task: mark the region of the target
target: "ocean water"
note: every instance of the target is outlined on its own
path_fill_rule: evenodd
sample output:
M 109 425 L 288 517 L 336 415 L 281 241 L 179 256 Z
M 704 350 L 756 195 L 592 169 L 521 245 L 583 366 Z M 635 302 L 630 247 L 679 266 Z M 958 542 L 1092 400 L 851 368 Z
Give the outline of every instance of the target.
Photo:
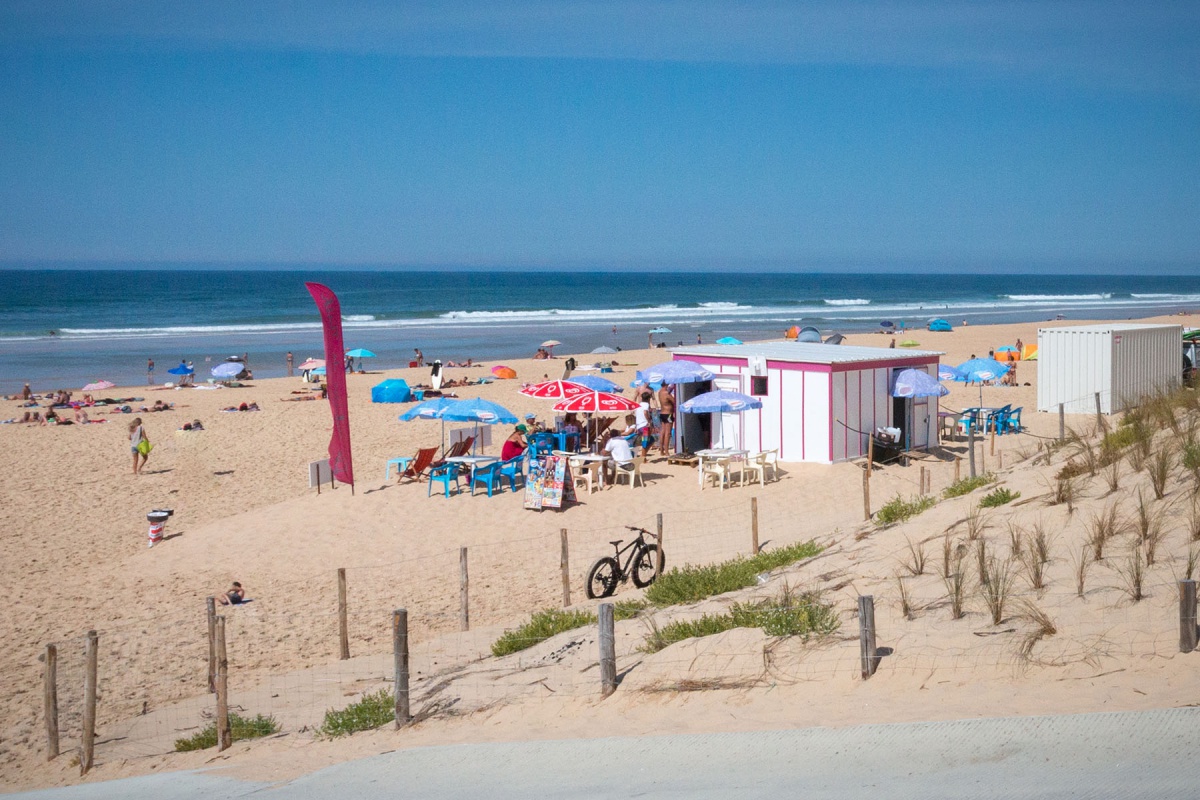
M 416 347 L 430 360 L 494 360 L 530 356 L 545 339 L 559 340 L 558 355 L 587 353 L 600 345 L 628 349 L 647 346 L 649 328 L 663 326 L 672 332 L 653 337 L 668 344 L 706 342 L 728 335 L 744 339 L 779 337 L 791 324 L 814 325 L 826 333 L 876 330 L 883 319 L 921 329 L 930 318 L 944 317 L 954 324 L 1077 319 L 1120 318 L 1173 312 L 1200 307 L 1200 297 L 1179 276 L 997 275 L 730 273 L 336 271 L 16 270 L 0 272 L 0 393 L 11 393 L 30 380 L 36 390 L 75 387 L 103 378 L 124 385 L 146 384 L 146 358 L 156 360 L 156 381 L 168 380 L 165 370 L 184 358 L 196 363 L 198 379 L 228 355 L 247 353 L 256 377 L 285 375 L 285 353 L 292 350 L 296 362 L 324 355 L 319 317 L 303 283 L 317 280 L 336 291 L 342 304 L 345 346 L 369 348 L 379 356 L 367 366 L 379 370 L 406 365 Z

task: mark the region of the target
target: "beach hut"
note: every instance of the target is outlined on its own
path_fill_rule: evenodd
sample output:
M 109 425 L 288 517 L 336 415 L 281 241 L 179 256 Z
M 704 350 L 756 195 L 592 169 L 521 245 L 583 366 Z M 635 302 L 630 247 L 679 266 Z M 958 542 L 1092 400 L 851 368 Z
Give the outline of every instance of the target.
M 1047 328 L 1038 328 L 1037 411 L 1057 412 L 1061 403 L 1066 413 L 1096 413 L 1096 394 L 1100 399 L 1100 414 L 1111 414 L 1135 406 L 1141 397 L 1181 386 L 1182 374 L 1179 347 L 1183 328 L 1178 325 L 1123 323 L 1105 323 L 1093 325 Z
M 387 379 L 371 388 L 371 398 L 373 403 L 394 403 L 407 402 L 412 399 L 412 393 L 407 383 L 401 379 Z
M 778 449 L 781 462 L 833 463 L 866 456 L 869 438 L 878 427 L 899 427 L 912 448 L 920 449 L 937 442 L 938 398 L 892 398 L 891 391 L 896 373 L 909 368 L 923 370 L 936 380 L 941 352 L 854 346 L 829 347 L 822 344 L 774 342 L 728 346 L 687 346 L 673 350 L 674 359 L 695 361 L 714 373 L 713 380 L 677 386 L 679 405 L 698 394 L 716 389 L 740 392 L 762 401 L 762 408 L 731 414 L 681 415 L 676 430 L 676 445 L 685 440 L 692 449 L 700 449 L 715 441 L 753 451 Z

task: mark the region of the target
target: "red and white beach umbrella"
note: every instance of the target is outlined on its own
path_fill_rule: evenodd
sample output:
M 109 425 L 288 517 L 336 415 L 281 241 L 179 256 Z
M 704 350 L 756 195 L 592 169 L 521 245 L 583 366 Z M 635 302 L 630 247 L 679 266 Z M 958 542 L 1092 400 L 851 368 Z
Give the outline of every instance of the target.
M 309 370 L 326 366 L 325 359 L 316 359 L 310 358 L 299 365 L 298 369 L 301 371 Z
M 115 387 L 115 384 L 106 380 L 102 380 L 97 382 L 88 384 L 82 387 L 82 391 L 100 391 Z
M 588 387 L 568 381 L 554 380 L 523 387 L 519 390 L 521 394 L 535 398 L 565 400 L 594 391 Z
M 563 400 L 553 406 L 554 411 L 594 414 L 617 413 L 627 413 L 640 407 L 637 401 L 617 395 L 588 390 L 587 393 Z

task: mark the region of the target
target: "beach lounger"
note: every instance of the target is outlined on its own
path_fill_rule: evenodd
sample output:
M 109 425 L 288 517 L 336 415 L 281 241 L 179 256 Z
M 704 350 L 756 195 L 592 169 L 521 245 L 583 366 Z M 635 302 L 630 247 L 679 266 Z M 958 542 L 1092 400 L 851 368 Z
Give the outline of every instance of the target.
M 406 478 L 412 481 L 418 481 L 423 478 L 426 471 L 432 466 L 434 457 L 438 447 L 420 448 L 405 468 L 398 476 L 398 482 Z

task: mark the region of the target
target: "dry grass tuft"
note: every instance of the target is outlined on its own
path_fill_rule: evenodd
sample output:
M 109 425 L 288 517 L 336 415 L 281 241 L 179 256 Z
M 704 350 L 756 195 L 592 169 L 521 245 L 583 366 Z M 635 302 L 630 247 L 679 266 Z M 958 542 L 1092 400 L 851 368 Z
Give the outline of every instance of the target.
M 968 534 L 968 541 L 976 541 L 990 525 L 980 506 L 974 505 L 966 518 Z
M 1171 447 L 1165 442 L 1149 460 L 1148 470 L 1152 486 L 1156 499 L 1161 500 L 1165 497 L 1166 488 L 1174 462 L 1174 457 Z
M 1145 598 L 1144 590 L 1145 564 L 1140 544 L 1135 542 L 1130 549 L 1129 557 L 1125 563 L 1114 565 L 1114 569 L 1123 582 L 1120 587 L 1135 604 Z
M 951 607 L 952 619 L 960 619 L 964 616 L 963 602 L 965 591 L 965 578 L 961 569 L 961 560 L 958 565 L 958 569 L 945 579 L 948 597 Z
M 1021 616 L 1033 623 L 1034 627 L 1023 638 L 1018 652 L 1023 660 L 1029 660 L 1035 647 L 1043 639 L 1057 634 L 1057 628 L 1053 620 L 1041 609 L 1030 601 L 1024 600 L 1021 604 Z
M 899 595 L 901 611 L 905 619 L 911 621 L 915 617 L 907 587 L 904 580 L 904 576 L 897 575 L 896 579 Z
M 926 554 L 924 548 L 924 544 L 920 542 L 914 544 L 911 539 L 907 539 L 908 560 L 903 564 L 913 576 L 918 576 L 924 574 L 926 566 Z
M 1097 561 L 1103 560 L 1105 544 L 1119 534 L 1122 527 L 1117 508 L 1117 502 L 1113 501 L 1105 507 L 1103 511 L 1093 515 L 1087 525 L 1089 535 L 1087 540 L 1093 551 L 1093 559 Z
M 1080 548 L 1076 555 L 1072 557 L 1073 572 L 1076 583 L 1076 595 L 1081 598 L 1085 596 L 1085 587 L 1088 568 L 1091 562 L 1089 555 L 1089 544 L 1085 542 Z
M 1001 561 L 993 556 L 988 558 L 985 570 L 986 582 L 981 583 L 980 589 L 991 616 L 993 625 L 999 625 L 1003 619 L 1004 609 L 1012 589 L 1013 577 L 1011 569 L 1011 561 L 1007 559 Z

